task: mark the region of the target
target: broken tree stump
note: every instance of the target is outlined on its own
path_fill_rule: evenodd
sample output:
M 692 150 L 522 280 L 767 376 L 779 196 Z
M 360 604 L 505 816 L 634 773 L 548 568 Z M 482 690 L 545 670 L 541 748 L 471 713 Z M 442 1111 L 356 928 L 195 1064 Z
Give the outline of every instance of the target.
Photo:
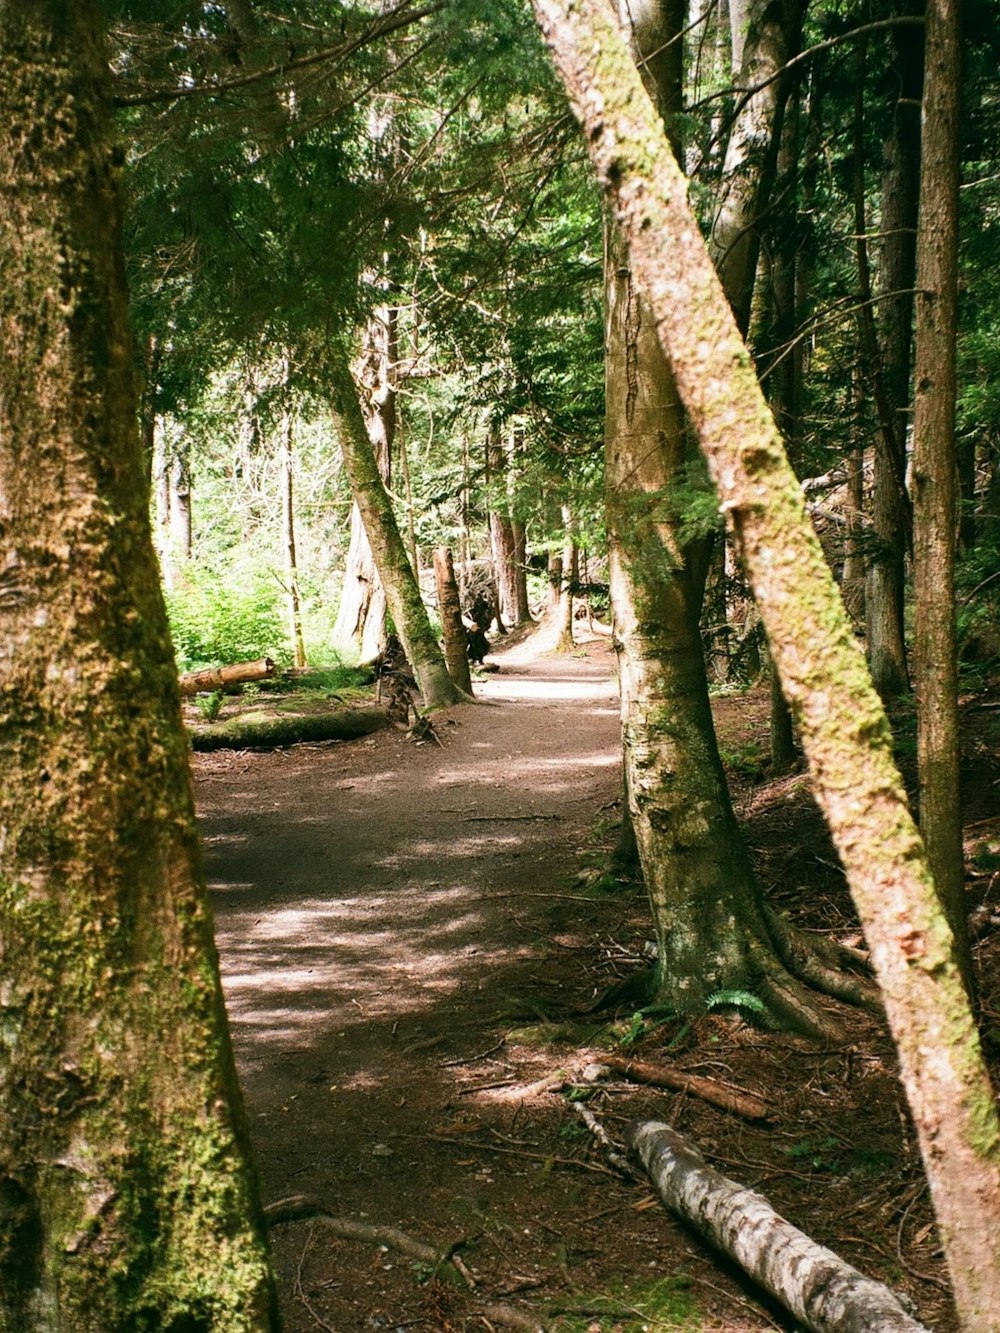
M 666 1206 L 742 1267 L 756 1281 L 786 1306 L 811 1333 L 927 1333 L 927 1329 L 908 1314 L 897 1296 L 888 1287 L 864 1276 L 828 1249 L 817 1244 L 775 1212 L 765 1197 L 731 1180 L 709 1166 L 692 1142 L 663 1123 L 654 1120 L 633 1122 L 627 1133 L 629 1145 L 638 1155 Z
M 275 664 L 269 657 L 183 674 L 179 678 L 181 696 L 190 696 L 198 693 L 222 689 L 228 686 L 263 679 L 273 676 L 275 672 Z

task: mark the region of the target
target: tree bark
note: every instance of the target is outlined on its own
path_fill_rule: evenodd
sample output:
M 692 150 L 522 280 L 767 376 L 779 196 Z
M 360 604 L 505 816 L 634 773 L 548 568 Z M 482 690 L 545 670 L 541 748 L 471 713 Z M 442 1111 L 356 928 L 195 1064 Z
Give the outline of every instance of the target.
M 298 568 L 296 544 L 294 498 L 294 413 L 289 407 L 284 414 L 282 425 L 282 508 L 289 632 L 292 644 L 294 666 L 300 669 L 307 666 L 298 582 Z
M 359 402 L 357 389 L 347 360 L 332 353 L 332 411 L 346 467 L 395 626 L 427 708 L 442 707 L 469 699 L 452 681 L 427 614 L 393 511 L 391 500 L 380 475 Z
M 433 556 L 439 615 L 442 625 L 445 659 L 450 677 L 456 686 L 467 695 L 472 695 L 472 687 L 465 628 L 462 618 L 460 597 L 454 571 L 451 550 L 446 547 L 439 547 L 434 550 Z
M 357 653 L 360 662 L 371 662 L 385 651 L 387 640 L 387 600 L 356 497 L 351 513 L 350 534 L 338 613 L 333 632 L 333 641 L 343 652 Z M 390 483 L 392 452 L 396 428 L 396 310 L 383 306 L 374 313 L 365 331 L 358 367 L 361 406 L 368 435 L 382 481 L 387 487 Z
M 965 899 L 960 792 L 957 659 L 955 615 L 956 471 L 955 427 L 958 243 L 958 172 L 961 56 L 958 0 L 928 0 L 918 249 L 915 399 L 912 470 L 915 610 L 913 659 L 916 690 L 920 825 L 933 875 L 956 939 L 960 964 L 970 988 L 973 974 Z
M 948 927 L 892 756 L 891 733 L 805 508 L 804 502 L 687 200 L 687 188 L 613 19 L 600 0 L 535 0 L 536 14 L 583 127 L 588 150 L 629 244 L 632 265 L 655 314 L 659 334 L 725 509 L 730 514 L 787 698 L 797 721 L 812 778 L 864 928 L 900 1060 L 901 1073 L 919 1139 L 963 1327 L 980 1333 L 1000 1328 L 1000 1123 Z
M 709 1166 L 691 1141 L 662 1122 L 655 1121 L 636 1122 L 628 1129 L 628 1143 L 640 1157 L 664 1203 L 734 1261 L 787 1308 L 812 1333 L 928 1333 L 924 1326 L 909 1315 L 890 1288 L 867 1277 L 778 1215 L 765 1197 L 731 1180 Z
M 0 128 L 0 340 L 0 731 L 0 1028 L 0 1328 L 6 1333 L 85 1333 L 153 1327 L 271 1333 L 279 1322 L 245 1125 L 226 1025 L 196 831 L 174 665 L 148 520 L 148 486 L 139 444 L 122 260 L 118 154 L 111 146 L 102 7 L 91 1 L 10 0 L 0 7 L 0 64 L 5 106 Z
M 695 450 L 670 366 L 659 344 L 651 310 L 633 280 L 629 256 L 617 229 L 609 228 L 606 264 L 606 437 L 605 504 L 615 642 L 618 651 L 626 795 L 658 942 L 658 998 L 682 1011 L 699 1011 L 719 989 L 748 989 L 762 997 L 773 1023 L 830 1034 L 835 1023 L 783 966 L 734 813 L 714 731 L 699 624 L 710 550 L 709 541 L 682 542 L 680 535 L 681 506 L 672 497 L 681 476 L 688 481 Z M 631 38 L 646 79 L 657 78 L 657 111 L 669 125 L 679 105 L 680 44 L 669 38 L 682 27 L 682 10 L 628 3 Z

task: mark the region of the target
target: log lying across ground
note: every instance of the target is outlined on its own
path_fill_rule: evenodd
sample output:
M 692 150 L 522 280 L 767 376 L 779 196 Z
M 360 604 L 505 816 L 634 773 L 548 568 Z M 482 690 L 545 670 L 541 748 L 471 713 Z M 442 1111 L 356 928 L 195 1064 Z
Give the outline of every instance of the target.
M 928 1333 L 907 1311 L 889 1288 L 865 1276 L 824 1247 L 817 1244 L 777 1214 L 763 1196 L 731 1180 L 709 1166 L 693 1144 L 663 1122 L 635 1121 L 628 1129 L 628 1144 L 638 1155 L 665 1204 L 743 1268 L 759 1284 L 780 1300 L 811 1333 Z
M 285 716 L 244 715 L 191 729 L 192 749 L 203 752 L 227 749 L 273 748 L 296 743 L 354 739 L 386 727 L 390 720 L 386 709 L 378 707 L 343 709 L 317 714 Z
M 225 688 L 231 685 L 259 680 L 273 676 L 275 672 L 275 664 L 269 657 L 222 666 L 210 668 L 181 675 L 179 679 L 181 696 L 191 696 L 201 692 L 207 692 Z

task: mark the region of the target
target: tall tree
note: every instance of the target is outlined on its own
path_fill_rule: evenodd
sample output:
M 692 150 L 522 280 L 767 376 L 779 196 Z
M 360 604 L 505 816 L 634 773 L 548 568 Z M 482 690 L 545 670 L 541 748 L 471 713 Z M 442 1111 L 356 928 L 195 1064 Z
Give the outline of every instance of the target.
M 330 372 L 333 416 L 345 464 L 386 597 L 389 611 L 427 708 L 438 708 L 466 700 L 470 697 L 454 685 L 422 600 L 420 589 L 395 518 L 390 497 L 381 478 L 358 397 L 358 391 L 346 358 L 332 351 Z
M 264 1333 L 277 1327 L 276 1305 L 222 1002 L 206 892 L 202 880 L 175 673 L 149 528 L 147 480 L 139 446 L 121 251 L 118 151 L 109 140 L 107 59 L 97 1 L 7 0 L 0 8 L 0 67 L 5 108 L 0 128 L 0 249 L 5 257 L 0 302 L 0 560 L 2 567 L 0 678 L 0 933 L 2 1032 L 0 1062 L 0 1327 L 7 1333 L 80 1333 L 148 1327 Z
M 659 953 L 657 989 L 662 998 L 682 1009 L 698 1010 L 719 990 L 752 990 L 764 1001 L 774 1022 L 829 1033 L 837 1026 L 794 973 L 806 976 L 818 986 L 865 1001 L 865 984 L 838 973 L 832 954 L 822 965 L 764 905 L 734 814 L 714 730 L 699 626 L 711 541 L 691 518 L 692 508 L 716 521 L 704 478 L 698 488 L 697 449 L 647 301 L 636 286 L 623 239 L 612 226 L 608 236 L 606 366 L 606 515 L 615 640 L 619 656 L 625 784 L 629 812 L 653 913 Z M 677 127 L 680 108 L 682 6 L 653 0 L 641 5 L 632 0 L 621 8 L 637 64 L 668 129 Z M 727 225 L 742 233 L 757 224 L 752 209 L 764 205 L 758 175 L 764 160 L 758 156 L 742 170 L 754 179 L 737 181 L 735 165 L 726 187 L 732 191 Z M 728 267 L 734 303 L 750 281 L 744 262 Z M 757 122 L 758 137 L 770 140 L 771 127 Z M 753 63 L 754 24 L 744 60 Z
M 958 235 L 959 94 L 961 69 L 959 8 L 956 0 L 929 0 L 927 16 L 919 222 L 917 245 L 917 313 L 912 475 L 914 514 L 914 669 L 917 700 L 920 825 L 934 877 L 959 947 L 959 961 L 970 984 L 972 972 L 966 916 L 960 794 L 955 617 L 956 486 L 957 464 L 955 438 Z
M 871 950 L 919 1139 L 963 1328 L 980 1331 L 1000 1329 L 1000 1122 L 947 924 L 893 758 L 889 729 L 788 461 L 687 200 L 687 187 L 604 0 L 535 0 L 536 13 L 584 130 L 588 150 L 629 244 L 632 264 L 654 311 L 657 328 L 723 503 L 731 517 L 786 694 L 798 722 L 816 791 L 844 866 Z

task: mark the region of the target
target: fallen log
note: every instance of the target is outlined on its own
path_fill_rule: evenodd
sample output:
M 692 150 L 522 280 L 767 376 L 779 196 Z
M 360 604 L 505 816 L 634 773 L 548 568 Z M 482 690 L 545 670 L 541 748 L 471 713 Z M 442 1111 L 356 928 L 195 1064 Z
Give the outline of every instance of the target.
M 614 1055 L 601 1053 L 600 1062 L 629 1081 L 688 1093 L 721 1109 L 732 1112 L 752 1121 L 765 1121 L 771 1118 L 772 1113 L 766 1102 L 756 1095 L 740 1089 L 731 1088 L 715 1079 L 687 1073 L 665 1066 Z
M 689 1223 L 710 1242 L 737 1262 L 750 1276 L 786 1306 L 811 1333 L 927 1333 L 926 1329 L 907 1313 L 897 1296 L 886 1286 L 868 1278 L 784 1220 L 761 1195 L 725 1177 L 708 1164 L 691 1141 L 659 1121 L 634 1121 L 626 1133 L 630 1147 L 638 1154 L 666 1206 Z
M 200 753 L 224 749 L 270 749 L 302 742 L 315 742 L 352 739 L 380 730 L 389 724 L 389 714 L 383 707 L 344 709 L 318 714 L 277 717 L 239 716 L 224 721 L 191 728 L 192 748 Z
M 179 678 L 181 696 L 190 696 L 198 693 L 222 689 L 232 685 L 263 679 L 273 676 L 275 672 L 275 663 L 269 658 L 262 658 L 183 674 Z

